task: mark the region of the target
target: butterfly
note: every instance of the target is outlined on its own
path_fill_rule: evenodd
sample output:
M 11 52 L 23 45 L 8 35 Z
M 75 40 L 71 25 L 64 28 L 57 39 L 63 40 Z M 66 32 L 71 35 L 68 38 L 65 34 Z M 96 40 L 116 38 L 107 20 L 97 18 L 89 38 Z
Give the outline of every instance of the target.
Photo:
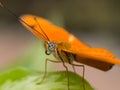
M 47 49 L 49 53 L 53 53 L 51 52 L 53 51 L 49 50 L 49 43 L 54 43 L 53 48 L 54 48 L 53 52 L 55 52 L 55 49 L 58 51 L 64 52 L 66 54 L 73 54 L 74 56 L 74 61 L 79 62 L 77 63 L 82 63 L 86 65 L 88 65 L 95 68 L 105 71 L 109 70 L 115 64 L 116 64 L 120 65 L 120 60 L 117 60 L 115 56 L 109 51 L 103 48 L 97 48 L 91 47 L 84 43 L 78 39 L 73 35 L 68 32 L 64 29 L 53 24 L 47 20 L 40 17 L 39 17 L 32 15 L 24 15 L 20 17 L 20 20 L 22 24 L 36 36 L 44 41 L 45 41 L 46 44 L 48 44 L 46 48 L 46 51 Z M 67 56 L 68 55 L 63 55 L 63 57 Z M 66 62 L 69 62 L 67 59 Z M 55 44 L 55 47 L 54 46 Z
M 101 48 L 97 48 L 91 47 L 84 43 L 78 39 L 73 35 L 71 34 L 66 30 L 53 24 L 47 20 L 37 16 L 31 15 L 24 15 L 20 17 L 20 22 L 29 30 L 36 36 L 44 41 L 45 45 L 45 53 L 48 55 L 53 54 L 58 61 L 57 61 L 46 59 L 46 64 L 47 62 L 48 61 L 58 63 L 58 62 L 62 62 L 64 67 L 66 68 L 66 71 L 68 72 L 68 69 L 65 63 L 70 63 L 68 64 L 72 65 L 74 72 L 76 72 L 74 66 L 78 66 L 83 67 L 83 90 L 85 90 L 84 79 L 84 74 L 85 70 L 84 65 L 77 65 L 73 63 L 74 61 L 80 63 L 82 63 L 101 70 L 106 71 L 110 70 L 114 64 L 116 64 L 120 65 L 120 61 L 116 59 L 116 57 L 109 51 L 105 49 Z M 70 90 L 69 80 L 69 76 L 68 73 L 67 74 L 68 78 L 68 90 Z M 41 82 L 45 79 L 46 75 L 46 71 L 45 69 L 45 73 L 43 78 Z

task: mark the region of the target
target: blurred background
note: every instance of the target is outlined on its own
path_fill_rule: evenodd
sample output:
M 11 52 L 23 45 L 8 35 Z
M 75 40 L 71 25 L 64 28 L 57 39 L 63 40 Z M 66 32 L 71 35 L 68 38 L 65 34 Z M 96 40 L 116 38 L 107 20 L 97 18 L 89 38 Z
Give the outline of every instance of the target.
M 1 2 L 14 12 L 16 14 L 19 16 L 23 14 L 31 14 L 43 17 L 48 19 L 57 25 L 58 25 L 65 28 L 70 32 L 72 33 L 81 40 L 87 44 L 93 47 L 100 47 L 105 48 L 109 50 L 115 54 L 117 58 L 120 58 L 120 6 L 120 1 L 118 0 L 83 0 L 85 1 L 77 0 L 26 0 L 1 0 Z M 4 9 L 0 7 L 0 69 L 2 69 L 12 62 L 28 47 L 31 43 L 36 42 L 37 38 L 30 32 L 25 29 L 16 19 L 16 18 Z M 85 76 L 87 80 L 91 83 L 96 90 L 119 90 L 120 86 L 119 84 L 120 82 L 120 77 L 119 79 L 120 73 L 120 69 L 117 65 L 110 70 L 111 71 L 105 72 L 89 67 L 86 67 L 86 74 Z M 62 69 L 60 68 L 58 67 L 58 69 Z

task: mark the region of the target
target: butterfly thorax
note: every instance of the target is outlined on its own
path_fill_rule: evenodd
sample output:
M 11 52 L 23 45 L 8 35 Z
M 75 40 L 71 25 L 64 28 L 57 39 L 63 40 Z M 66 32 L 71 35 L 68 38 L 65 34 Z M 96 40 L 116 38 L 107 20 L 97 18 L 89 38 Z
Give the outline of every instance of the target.
M 57 50 L 57 53 L 60 61 L 65 62 L 70 64 L 74 62 L 73 61 L 75 60 L 75 55 L 71 53 L 61 50 Z
M 66 50 L 70 50 L 71 49 L 71 45 L 69 43 L 65 42 L 49 42 L 46 48 L 46 53 L 47 55 L 52 54 L 53 54 L 56 59 L 62 62 L 66 62 L 70 64 L 72 63 L 75 57 L 74 58 L 75 55 L 69 52 L 65 51 Z

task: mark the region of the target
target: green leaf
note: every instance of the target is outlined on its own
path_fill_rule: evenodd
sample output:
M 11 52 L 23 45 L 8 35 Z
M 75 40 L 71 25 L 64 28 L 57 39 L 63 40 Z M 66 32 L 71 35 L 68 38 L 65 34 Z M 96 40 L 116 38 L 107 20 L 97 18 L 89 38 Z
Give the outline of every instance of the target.
M 46 77 L 44 81 L 40 84 L 37 84 L 42 80 L 43 74 L 43 72 L 30 71 L 23 68 L 18 68 L 2 73 L 0 76 L 0 90 L 68 90 L 67 87 L 67 82 L 68 82 L 67 78 L 66 73 L 65 71 L 57 72 L 48 72 Z M 70 72 L 69 71 L 70 81 L 70 90 L 83 90 L 82 78 L 78 75 L 74 73 Z M 87 81 L 85 79 L 85 86 L 86 90 L 93 90 L 93 88 L 89 85 Z

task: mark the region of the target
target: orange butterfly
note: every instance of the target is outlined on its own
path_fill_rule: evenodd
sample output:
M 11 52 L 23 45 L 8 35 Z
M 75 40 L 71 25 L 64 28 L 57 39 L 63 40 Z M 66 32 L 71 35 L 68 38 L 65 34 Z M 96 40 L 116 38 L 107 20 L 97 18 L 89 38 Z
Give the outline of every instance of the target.
M 102 48 L 94 48 L 90 47 L 79 40 L 71 34 L 69 33 L 64 29 L 57 26 L 56 26 L 50 22 L 42 18 L 36 16 L 30 15 L 24 15 L 20 17 L 20 20 L 23 25 L 35 35 L 44 41 L 47 46 L 46 45 L 46 50 L 50 53 L 55 52 L 57 50 L 59 53 L 60 55 L 63 51 L 66 54 L 70 54 L 74 55 L 74 60 L 77 62 L 85 64 L 96 68 L 101 70 L 106 71 L 110 69 L 114 65 L 112 64 L 116 64 L 120 65 L 120 60 L 117 60 L 113 54 L 107 50 Z M 66 55 L 61 55 L 62 58 L 64 58 L 66 56 L 67 59 L 69 57 Z M 51 45 L 50 48 L 49 47 L 49 44 L 52 43 L 53 43 L 53 48 Z M 69 60 L 64 60 L 64 61 L 69 63 Z M 53 49 L 54 49 L 53 51 L 48 49 L 52 48 Z M 70 62 L 72 63 L 71 60 Z
M 83 78 L 84 76 L 84 65 L 77 65 L 73 63 L 75 61 L 79 63 L 84 63 L 82 64 L 88 65 L 95 68 L 105 71 L 109 70 L 115 64 L 116 64 L 120 65 L 120 61 L 116 59 L 114 55 L 110 52 L 102 48 L 94 48 L 90 47 L 82 42 L 83 41 L 78 40 L 75 36 L 71 34 L 64 29 L 60 27 L 56 26 L 50 22 L 42 18 L 36 16 L 30 15 L 24 15 L 19 18 L 12 12 L 2 4 L 0 4 L 1 7 L 5 8 L 11 13 L 17 17 L 23 25 L 35 35 L 44 41 L 45 47 L 45 53 L 48 55 L 52 54 L 56 57 L 57 61 L 53 60 L 46 59 L 46 63 L 49 61 L 58 63 L 61 62 L 63 63 L 63 66 L 67 69 L 65 70 L 68 71 L 67 65 L 66 67 L 65 62 L 66 62 L 72 65 L 75 72 L 74 66 L 79 66 L 83 67 Z M 68 79 L 68 90 L 70 90 L 69 83 L 69 77 L 68 72 L 67 73 Z M 47 65 L 45 68 L 45 73 L 42 81 L 41 82 L 43 81 L 46 75 L 46 71 Z M 85 90 L 85 85 L 84 87 L 83 85 L 84 90 Z M 82 84 L 84 85 L 84 83 Z

